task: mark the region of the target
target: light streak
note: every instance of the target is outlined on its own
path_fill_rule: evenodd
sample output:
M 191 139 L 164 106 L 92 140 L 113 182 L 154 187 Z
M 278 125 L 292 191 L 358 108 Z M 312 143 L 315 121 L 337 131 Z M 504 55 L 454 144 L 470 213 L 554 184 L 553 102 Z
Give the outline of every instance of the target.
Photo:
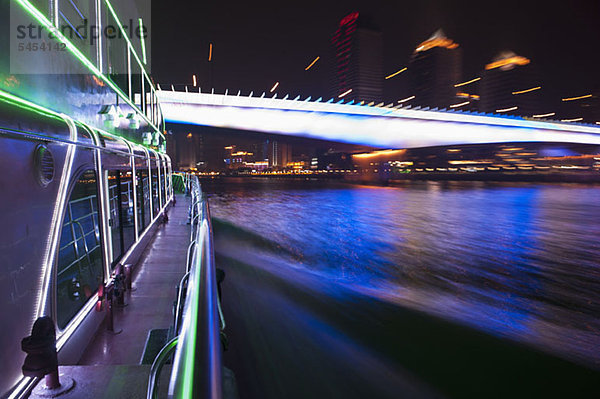
M 270 90 L 271 93 L 273 93 L 279 85 L 279 82 L 276 82 Z
M 524 57 L 520 56 L 515 56 L 511 57 L 499 60 L 486 65 L 484 69 L 489 70 L 501 67 L 508 65 L 514 64 L 522 66 L 526 65 L 530 63 L 530 60 Z
M 584 119 L 581 117 L 577 118 L 569 119 L 561 119 L 561 122 L 576 122 L 581 121 Z
M 390 79 L 403 72 L 407 70 L 407 67 L 404 67 L 396 72 L 389 75 L 384 78 L 387 79 L 385 80 Z
M 550 112 L 552 113 L 540 114 L 532 115 L 532 117 L 537 118 L 543 118 L 550 117 L 556 115 L 556 113 L 554 112 Z
M 541 89 L 541 86 L 537 86 L 529 89 L 518 91 L 512 92 L 513 95 L 517 95 L 526 93 L 534 91 Z
M 577 96 L 579 97 L 563 98 L 562 101 L 564 102 L 568 101 L 572 101 L 581 99 L 588 98 L 592 97 L 592 94 L 586 94 L 588 95 Z
M 454 87 L 459 87 L 473 83 L 480 80 L 481 78 L 482 77 L 478 77 L 473 79 L 472 79 L 468 81 L 460 83 L 454 85 Z
M 450 108 L 455 108 L 460 107 L 466 105 L 470 103 L 470 101 L 466 101 L 461 103 L 450 105 Z
M 192 77 L 193 77 L 193 86 L 196 87 L 197 85 L 197 81 L 195 73 Z
M 211 62 L 212 61 L 212 57 L 213 45 L 211 42 L 209 45 L 209 49 L 208 62 Z
M 414 95 L 400 100 L 398 100 L 398 103 L 403 103 L 411 100 L 415 98 L 416 96 L 415 97 Z
M 352 92 L 353 89 L 348 89 L 348 90 L 339 95 L 338 98 L 342 98 L 348 94 Z
M 309 70 L 320 58 L 320 56 L 317 56 L 305 69 L 305 71 Z
M 513 106 L 513 107 L 501 109 L 498 109 L 494 112 L 498 113 L 507 112 L 515 110 L 519 109 L 518 108 L 518 106 Z

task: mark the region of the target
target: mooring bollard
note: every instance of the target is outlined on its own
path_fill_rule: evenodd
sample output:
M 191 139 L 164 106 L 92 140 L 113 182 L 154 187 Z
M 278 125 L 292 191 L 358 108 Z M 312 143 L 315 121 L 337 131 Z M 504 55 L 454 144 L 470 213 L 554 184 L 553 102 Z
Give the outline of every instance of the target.
M 64 377 L 61 385 L 58 370 L 58 363 L 56 347 L 56 336 L 54 322 L 50 317 L 45 316 L 37 319 L 34 324 L 32 330 L 31 335 L 22 339 L 21 344 L 22 350 L 27 353 L 22 369 L 24 376 L 40 378 L 45 376 L 45 386 L 37 386 L 33 393 L 43 396 L 56 396 L 69 390 L 73 387 L 74 383 L 71 377 Z

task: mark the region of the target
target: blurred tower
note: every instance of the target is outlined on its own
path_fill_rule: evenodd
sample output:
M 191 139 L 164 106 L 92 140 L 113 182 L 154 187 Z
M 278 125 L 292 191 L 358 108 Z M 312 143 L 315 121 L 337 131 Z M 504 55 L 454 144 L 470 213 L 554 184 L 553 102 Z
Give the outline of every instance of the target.
M 462 54 L 458 44 L 445 36 L 444 32 L 440 29 L 433 34 L 430 38 L 420 44 L 415 50 L 408 65 L 409 95 L 415 97 L 409 104 L 432 107 L 446 108 L 457 102 L 456 95 L 458 91 L 454 86 L 461 79 Z
M 381 31 L 373 25 L 367 17 L 356 12 L 352 12 L 342 19 L 337 30 L 332 39 L 335 63 L 335 75 L 333 81 L 332 95 L 335 99 L 342 98 L 348 100 L 371 102 L 381 102 L 383 97 L 383 40 Z
M 480 110 L 489 113 L 497 113 L 528 116 L 532 116 L 540 111 L 539 102 L 541 90 L 538 77 L 527 58 L 520 56 L 511 51 L 504 51 L 494 58 L 492 62 L 485 66 L 481 82 L 481 93 Z

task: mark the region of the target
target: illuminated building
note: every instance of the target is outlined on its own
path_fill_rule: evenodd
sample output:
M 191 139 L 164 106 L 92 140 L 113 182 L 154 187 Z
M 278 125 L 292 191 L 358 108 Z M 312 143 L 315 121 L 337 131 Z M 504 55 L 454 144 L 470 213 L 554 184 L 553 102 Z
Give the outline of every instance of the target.
M 345 102 L 353 100 L 357 102 L 362 101 L 368 102 L 373 101 L 378 102 L 382 100 L 383 94 L 383 45 L 382 34 L 364 15 L 354 12 L 342 18 L 332 40 L 335 62 L 335 75 L 333 80 L 332 97 L 338 100 L 342 94 Z
M 418 45 L 411 57 L 408 67 L 409 90 L 407 94 L 414 95 L 415 99 L 410 102 L 411 105 L 434 108 L 447 108 L 451 105 L 464 101 L 456 98 L 456 94 L 459 90 L 453 86 L 460 81 L 462 63 L 460 46 L 445 36 L 442 30 L 437 30 L 430 38 Z
M 540 95 L 543 90 L 529 59 L 518 55 L 510 51 L 504 51 L 485 66 L 481 82 L 481 91 L 480 110 L 487 113 L 496 113 L 527 116 L 531 116 L 540 113 Z

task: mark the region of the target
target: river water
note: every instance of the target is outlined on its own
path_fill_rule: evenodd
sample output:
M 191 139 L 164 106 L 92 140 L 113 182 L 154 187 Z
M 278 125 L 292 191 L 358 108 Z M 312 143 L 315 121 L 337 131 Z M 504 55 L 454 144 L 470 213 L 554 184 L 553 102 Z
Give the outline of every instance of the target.
M 213 219 L 271 243 L 272 256 L 281 256 L 282 260 L 278 273 L 285 275 L 285 268 L 293 269 L 294 275 L 306 274 L 370 297 L 448 320 L 496 336 L 510 339 L 595 369 L 600 369 L 600 186 L 568 184 L 538 184 L 463 182 L 414 182 L 392 187 L 377 187 L 313 181 L 282 181 L 262 179 L 231 180 L 202 183 L 209 196 Z

